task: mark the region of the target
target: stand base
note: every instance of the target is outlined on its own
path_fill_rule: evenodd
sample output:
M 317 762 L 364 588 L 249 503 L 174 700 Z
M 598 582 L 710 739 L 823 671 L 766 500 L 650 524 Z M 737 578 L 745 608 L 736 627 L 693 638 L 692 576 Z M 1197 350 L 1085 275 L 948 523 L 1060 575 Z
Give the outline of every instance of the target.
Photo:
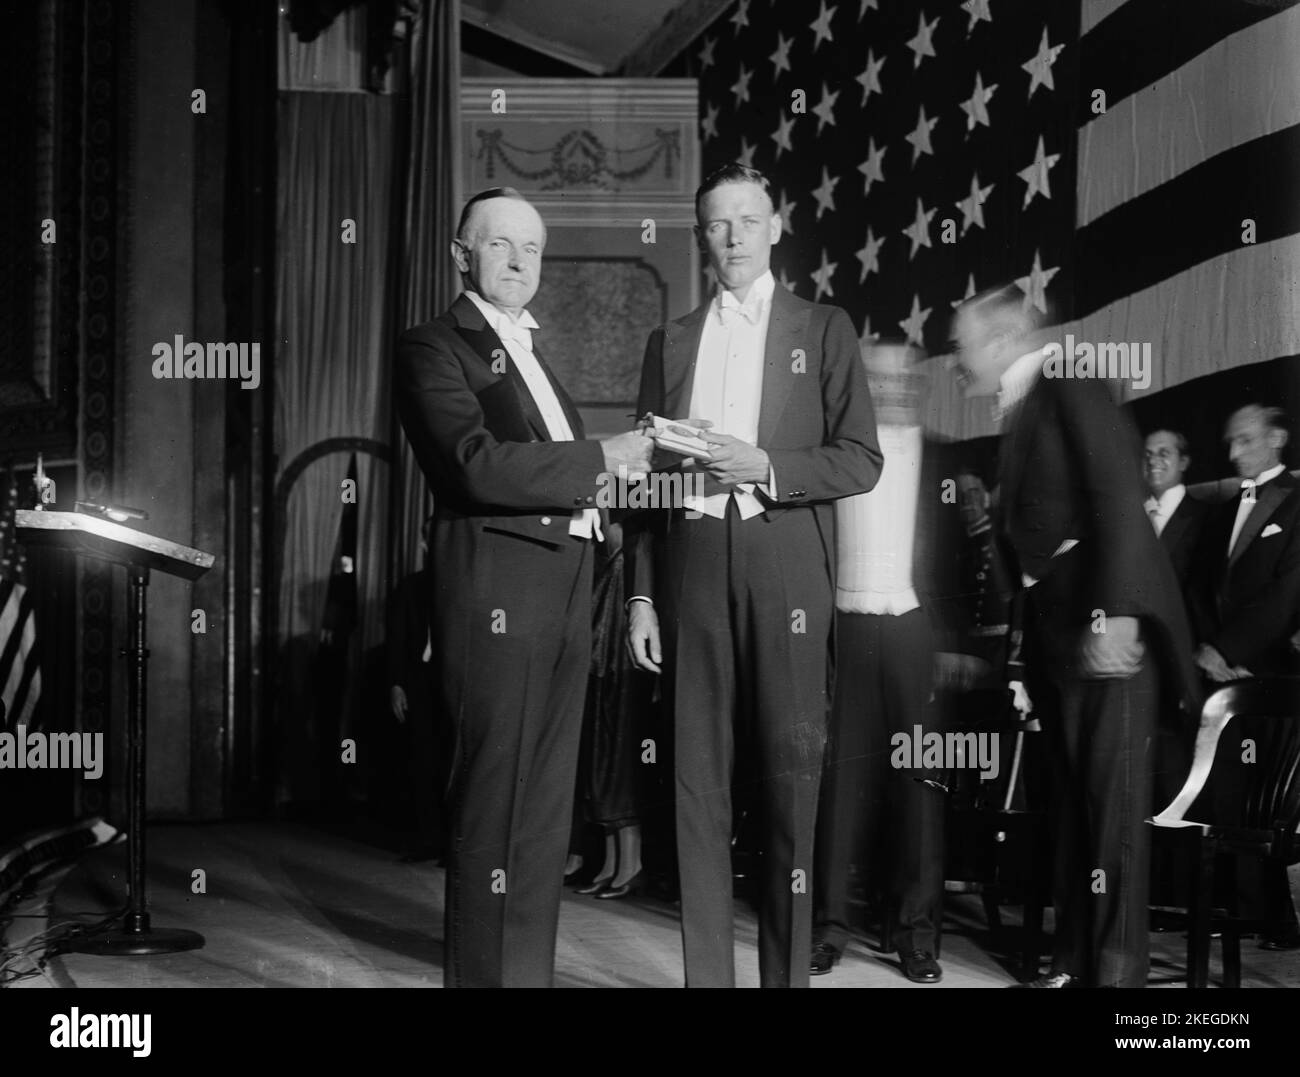
M 146 956 L 156 954 L 182 952 L 201 948 L 206 944 L 202 934 L 186 929 L 150 929 L 143 931 L 130 931 L 122 926 L 112 930 L 74 941 L 65 947 L 66 952 L 72 952 L 105 956 Z

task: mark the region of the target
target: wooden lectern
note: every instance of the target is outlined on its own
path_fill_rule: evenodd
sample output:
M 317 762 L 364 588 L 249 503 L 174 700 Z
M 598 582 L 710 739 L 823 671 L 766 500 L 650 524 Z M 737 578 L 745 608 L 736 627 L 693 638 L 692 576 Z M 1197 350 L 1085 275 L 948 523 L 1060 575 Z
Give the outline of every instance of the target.
M 129 594 L 129 643 L 124 652 L 128 659 L 129 745 L 129 907 L 121 926 L 74 940 L 68 948 L 76 952 L 123 956 L 178 952 L 203 947 L 203 935 L 189 930 L 151 928 L 146 899 L 145 811 L 147 682 L 146 613 L 146 589 L 151 568 L 192 581 L 214 565 L 213 555 L 130 528 L 101 517 L 77 512 L 35 510 L 16 511 L 17 538 L 25 544 L 68 549 L 77 554 L 123 565 L 127 571 Z

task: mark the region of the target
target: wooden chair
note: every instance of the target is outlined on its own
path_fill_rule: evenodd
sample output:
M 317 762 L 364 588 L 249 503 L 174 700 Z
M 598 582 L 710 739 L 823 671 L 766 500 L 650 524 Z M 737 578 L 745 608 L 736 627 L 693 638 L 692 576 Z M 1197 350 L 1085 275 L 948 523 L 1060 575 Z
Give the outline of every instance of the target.
M 1222 932 L 1225 987 L 1240 987 L 1241 970 L 1240 938 L 1243 934 L 1259 932 L 1270 926 L 1265 920 L 1238 916 L 1234 880 L 1239 861 L 1252 859 L 1289 865 L 1300 861 L 1300 677 L 1249 679 L 1216 690 L 1204 703 L 1189 777 L 1171 804 L 1148 821 L 1154 841 L 1181 845 L 1190 855 L 1191 866 L 1187 908 L 1157 907 L 1186 917 L 1188 928 L 1188 988 L 1206 988 L 1211 931 Z M 1233 718 L 1256 734 L 1254 747 L 1222 735 Z M 1221 788 L 1215 795 L 1202 796 L 1212 775 Z M 1216 905 L 1216 894 L 1228 897 Z
M 975 884 L 979 891 L 994 948 L 1017 958 L 1016 976 L 1023 982 L 1037 977 L 1044 941 L 1043 929 L 1044 909 L 1050 904 L 1051 856 L 1048 813 L 1040 807 L 1013 808 L 1017 791 L 1025 779 L 1022 757 L 1026 734 L 1022 725 L 1009 718 L 1001 723 L 985 724 L 984 731 L 995 730 L 1014 739 L 1015 751 L 1007 781 L 994 802 L 960 808 L 950 798 L 946 821 L 946 844 L 949 852 L 944 877 L 950 891 L 955 883 Z M 1000 909 L 1003 904 L 1020 904 L 1023 909 L 1022 929 L 1015 943 L 1003 922 Z M 961 850 L 960 865 L 953 854 Z

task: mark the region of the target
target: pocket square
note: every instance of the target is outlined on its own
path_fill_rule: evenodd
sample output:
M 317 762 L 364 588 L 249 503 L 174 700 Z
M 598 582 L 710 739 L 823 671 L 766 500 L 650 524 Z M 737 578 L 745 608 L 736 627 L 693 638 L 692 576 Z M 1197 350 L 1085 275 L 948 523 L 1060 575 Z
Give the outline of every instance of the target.
M 1270 524 L 1261 531 L 1261 538 L 1266 538 L 1281 533 L 1282 529 L 1278 524 Z

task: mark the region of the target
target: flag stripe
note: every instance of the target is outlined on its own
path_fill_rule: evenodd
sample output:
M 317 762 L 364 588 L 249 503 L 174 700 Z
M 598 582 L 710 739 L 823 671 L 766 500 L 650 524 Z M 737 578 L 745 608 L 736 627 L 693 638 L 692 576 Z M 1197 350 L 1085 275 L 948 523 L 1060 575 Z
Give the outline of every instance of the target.
M 1079 132 L 1077 215 L 1079 225 L 1085 225 L 1128 200 L 1145 193 L 1218 154 L 1300 123 L 1300 82 L 1294 64 L 1300 53 L 1300 8 L 1294 8 L 1272 19 L 1258 22 L 1213 47 L 1142 92 L 1118 103 L 1111 101 L 1105 114 L 1091 119 Z M 1196 102 L 1216 101 L 1216 108 L 1200 108 Z M 1112 167 L 1121 160 L 1126 167 Z
M 1221 370 L 1227 365 L 1244 365 L 1300 352 L 1300 235 L 1246 247 L 1207 260 L 1174 277 L 1116 301 L 1058 330 L 1088 341 L 1151 341 L 1154 367 L 1151 387 L 1143 391 L 1126 391 L 1125 398 L 1143 395 Z
M 1080 47 L 1079 117 L 1087 116 L 1092 89 L 1104 89 L 1110 106 L 1166 76 L 1228 36 L 1275 15 L 1280 7 L 1293 5 L 1298 0 L 1284 0 L 1267 4 L 1225 2 L 1221 0 L 1131 0 L 1083 36 Z
M 1128 294 L 1149 287 L 1195 265 L 1243 246 L 1243 219 L 1255 221 L 1255 241 L 1266 242 L 1300 232 L 1300 126 L 1294 126 L 1222 153 L 1155 189 L 1125 203 L 1078 231 L 1075 312 L 1084 316 Z
M 23 660 L 22 674 L 14 692 L 12 702 L 12 710 L 16 717 L 14 725 L 28 725 L 40 693 L 39 664 L 39 645 L 36 637 L 34 617 L 29 617 L 23 626 L 24 646 L 25 654 Z
M 3 648 L 0 652 L 0 695 L 4 700 L 9 721 L 19 712 L 15 706 L 15 694 L 20 682 L 27 659 L 28 630 L 32 623 L 32 603 L 30 594 L 26 588 L 20 585 L 11 585 L 12 589 L 0 615 L 0 639 L 4 640 Z
M 21 641 L 19 632 L 15 630 L 19 622 L 25 588 L 6 579 L 0 579 L 0 638 L 3 642 L 3 646 L 0 650 L 0 686 L 5 683 L 6 672 L 13 662 L 14 656 Z
M 1081 32 L 1085 34 L 1125 4 L 1128 0 L 1083 0 L 1081 14 Z
M 1044 331 L 1044 339 L 1063 342 L 1068 333 L 1078 342 L 1149 342 L 1152 346 L 1151 386 L 1135 391 L 1129 382 L 1117 385 L 1118 395 L 1127 402 L 1225 369 L 1300 354 L 1300 237 L 1292 236 L 1270 243 L 1248 247 L 1212 259 L 1166 281 L 1115 302 L 1086 317 L 1058 324 Z M 987 400 L 967 400 L 943 367 L 946 356 L 933 360 L 927 426 L 940 435 L 959 439 L 991 435 L 997 432 Z

